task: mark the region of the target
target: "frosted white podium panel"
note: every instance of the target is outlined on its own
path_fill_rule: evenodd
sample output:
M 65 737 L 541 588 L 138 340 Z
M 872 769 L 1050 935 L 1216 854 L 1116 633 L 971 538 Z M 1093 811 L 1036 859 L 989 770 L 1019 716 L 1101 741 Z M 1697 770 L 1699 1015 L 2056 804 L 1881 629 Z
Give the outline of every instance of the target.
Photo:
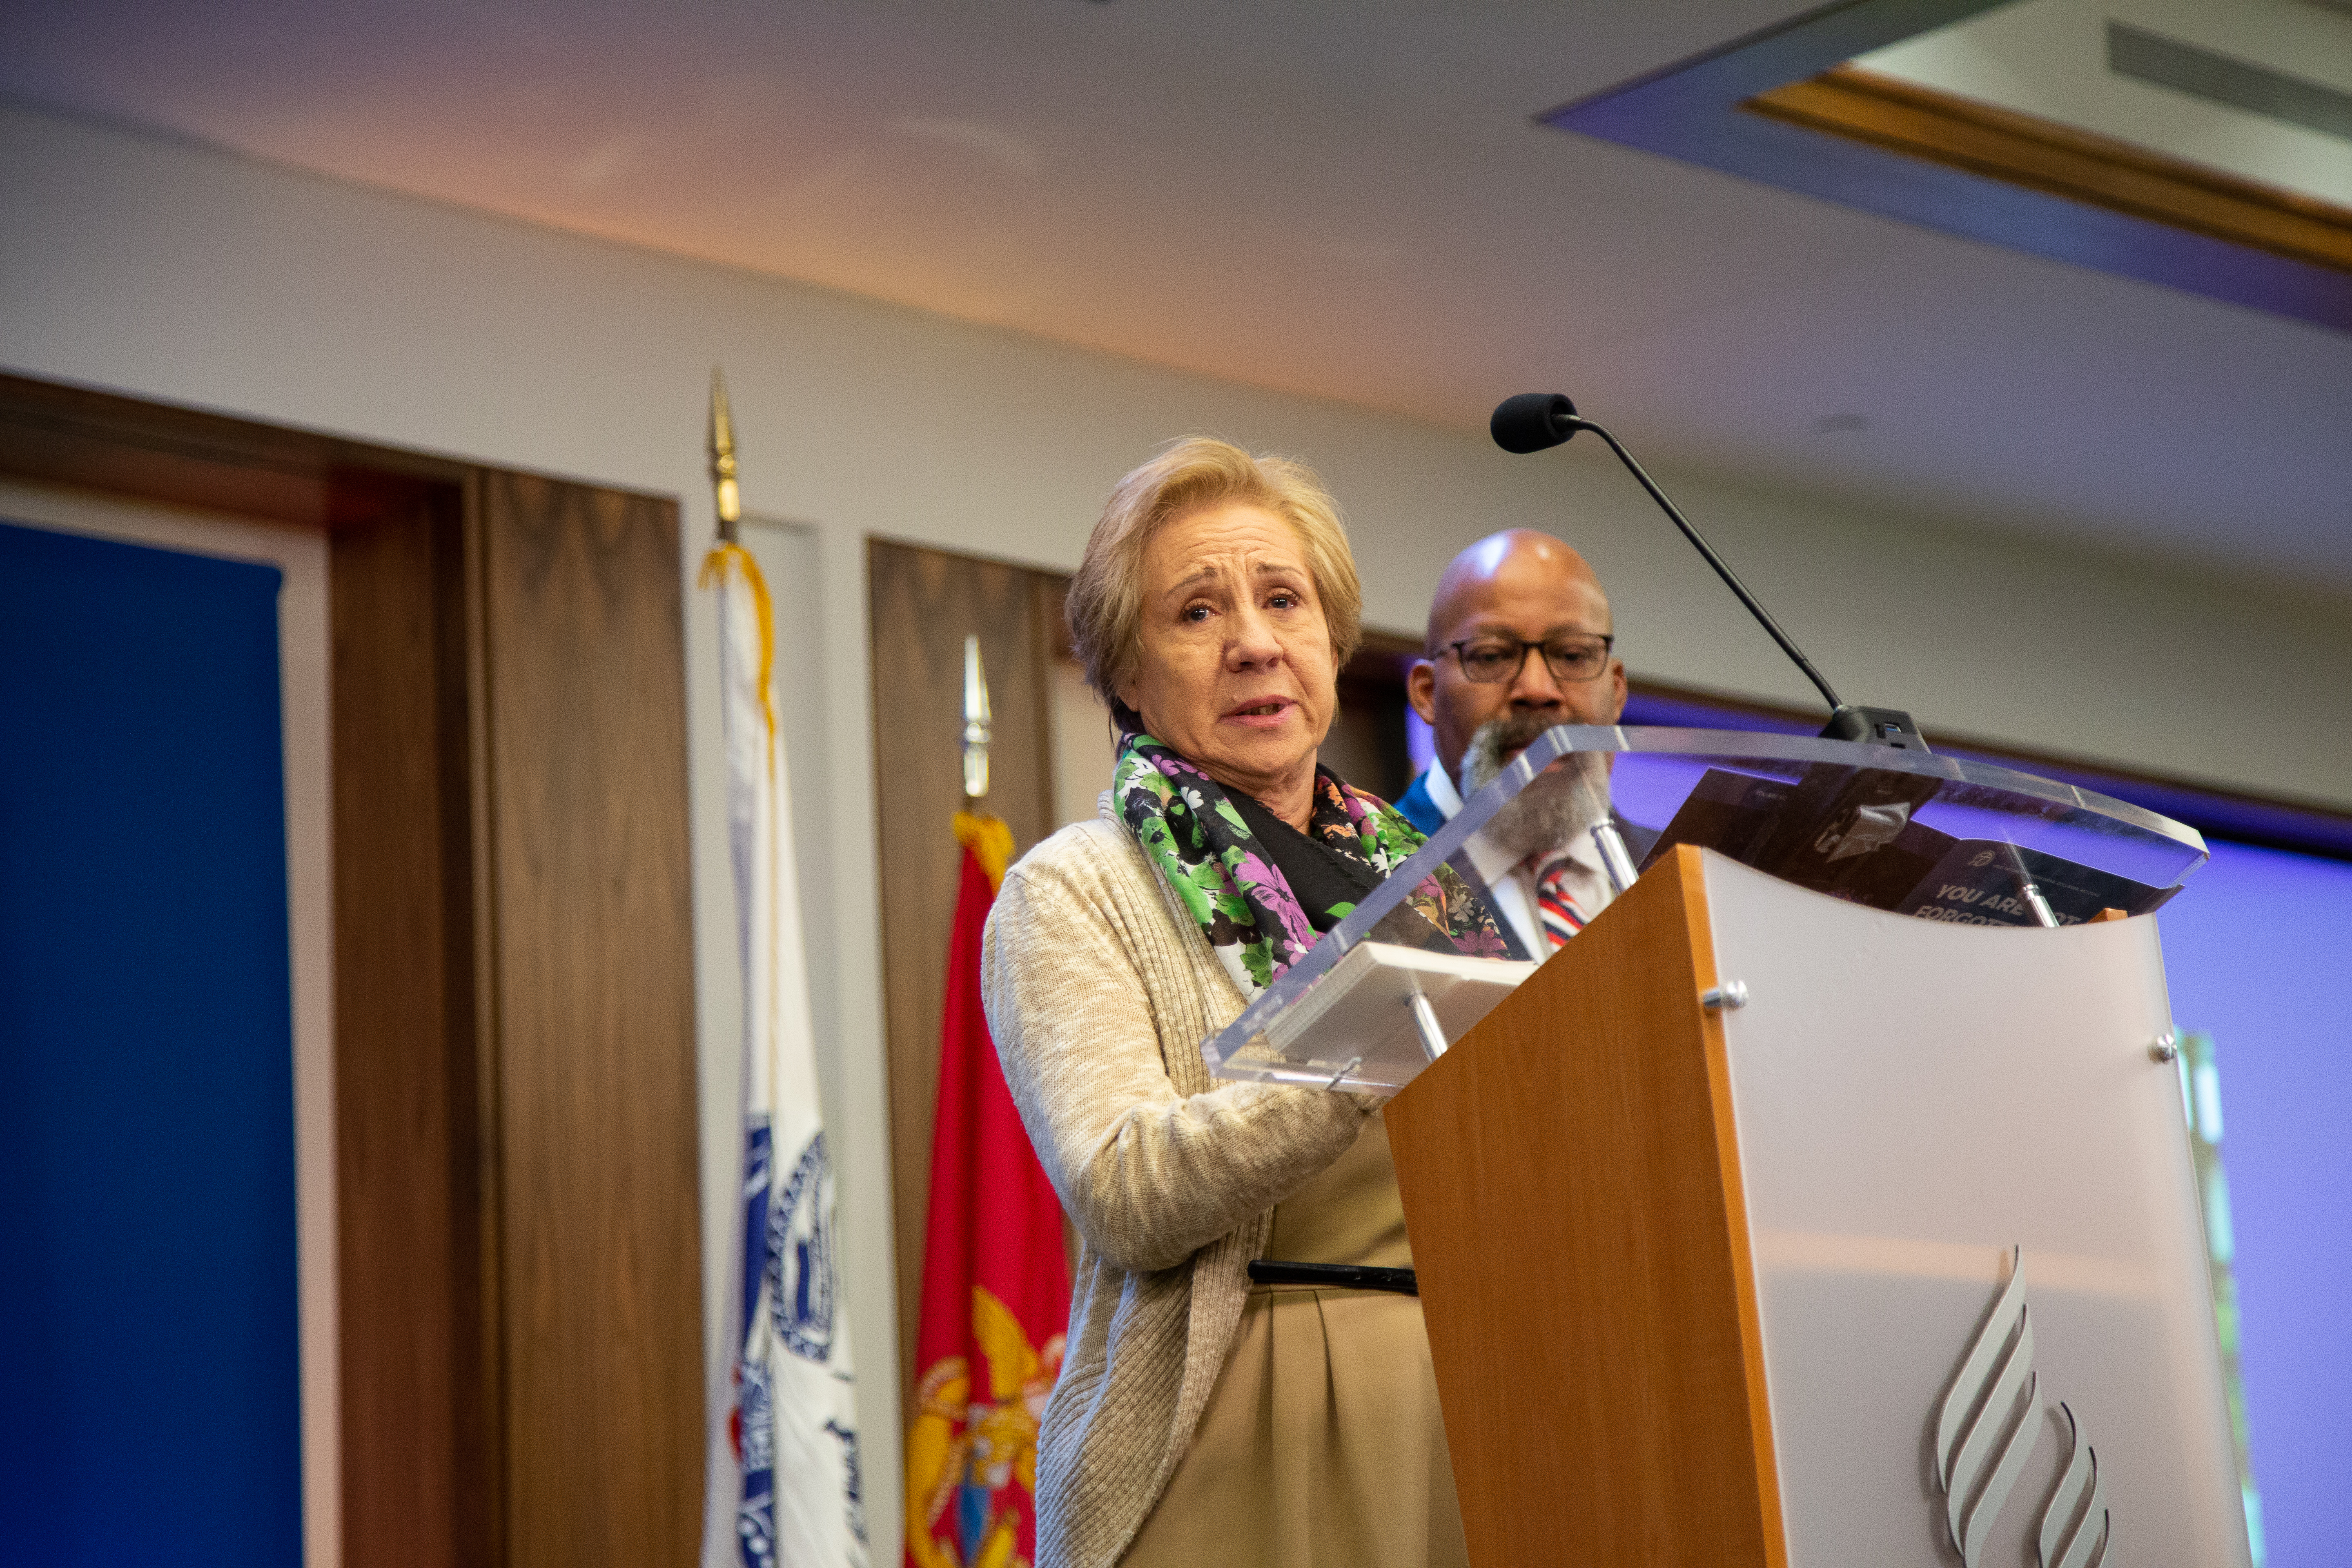
M 1968 1536 L 1976 1563 L 2035 1564 L 2043 1516 L 2078 1443 L 2095 1453 L 2110 1535 L 2105 1561 L 2142 1568 L 2245 1565 L 2248 1547 L 2229 1436 L 2205 1244 L 2177 1071 L 2158 1046 L 2172 1031 L 2154 920 L 2131 920 L 2059 930 L 1956 927 L 1853 908 L 1710 855 L 1704 875 L 1717 976 L 1745 982 L 1748 1001 L 1721 1019 L 1789 1556 L 1796 1565 L 1941 1563 L 1951 1493 L 1975 1488 L 1983 1514 Z M 1936 1412 L 1980 1334 L 2005 1337 L 1953 1401 L 1983 1388 L 1982 1441 L 1938 1485 Z M 1961 1410 L 1942 1429 L 1948 1449 L 1965 1437 Z M 2011 1419 L 2026 1423 L 2015 1450 L 2006 1447 Z
M 1975 926 L 1862 906 L 1685 845 L 1656 858 L 1637 882 L 1396 1095 L 1386 1114 L 1475 1568 L 1556 1560 L 1750 1568 L 2248 1568 L 2249 1553 L 2230 1438 L 2203 1232 L 2154 919 L 2105 919 L 2065 927 Z

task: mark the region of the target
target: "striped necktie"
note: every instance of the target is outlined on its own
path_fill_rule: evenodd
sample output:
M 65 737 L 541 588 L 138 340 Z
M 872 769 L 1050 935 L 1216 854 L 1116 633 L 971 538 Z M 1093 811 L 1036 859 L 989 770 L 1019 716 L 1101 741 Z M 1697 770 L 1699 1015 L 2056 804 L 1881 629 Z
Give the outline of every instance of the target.
M 1560 853 L 1543 864 L 1535 878 L 1538 918 L 1553 949 L 1561 947 L 1583 928 L 1589 918 L 1570 889 L 1570 880 L 1581 868 L 1568 854 Z

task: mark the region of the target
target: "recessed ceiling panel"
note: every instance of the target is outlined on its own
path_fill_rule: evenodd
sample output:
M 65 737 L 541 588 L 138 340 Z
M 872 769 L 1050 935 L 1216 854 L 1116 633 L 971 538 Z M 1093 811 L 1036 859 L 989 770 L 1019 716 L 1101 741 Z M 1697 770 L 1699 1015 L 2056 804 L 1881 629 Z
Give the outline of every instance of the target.
M 2298 0 L 2243 0 L 2223 8 L 2185 0 L 2037 0 L 1998 7 L 1976 0 L 1863 0 L 1829 8 L 1553 111 L 1548 121 L 1916 222 L 2341 329 L 2352 328 L 2352 141 L 2334 133 L 2334 115 L 2352 116 L 2352 20 Z

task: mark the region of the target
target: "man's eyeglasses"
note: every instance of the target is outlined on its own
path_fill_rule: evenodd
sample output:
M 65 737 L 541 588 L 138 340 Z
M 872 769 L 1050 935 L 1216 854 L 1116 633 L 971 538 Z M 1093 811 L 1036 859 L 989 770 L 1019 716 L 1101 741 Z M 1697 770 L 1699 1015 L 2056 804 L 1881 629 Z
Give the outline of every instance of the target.
M 1588 680 L 1601 675 L 1608 667 L 1614 637 L 1575 636 L 1534 642 L 1513 637 L 1493 637 L 1459 641 L 1447 645 L 1455 653 L 1465 679 L 1477 683 L 1503 683 L 1517 679 L 1530 648 L 1540 648 L 1549 669 L 1558 680 Z

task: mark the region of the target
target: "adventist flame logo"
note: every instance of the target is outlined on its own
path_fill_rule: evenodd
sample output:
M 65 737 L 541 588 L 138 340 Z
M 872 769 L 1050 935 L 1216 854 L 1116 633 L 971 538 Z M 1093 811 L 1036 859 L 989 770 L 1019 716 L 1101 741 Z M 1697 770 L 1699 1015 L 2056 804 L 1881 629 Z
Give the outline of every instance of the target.
M 2033 1358 L 2032 1325 L 2027 1308 L 2021 1249 L 2016 1249 L 2010 1281 L 1973 1344 L 1937 1414 L 1934 1457 L 1937 1487 L 1946 1494 L 1948 1527 L 1968 1568 L 1976 1568 L 1992 1523 L 2015 1484 L 2030 1451 L 2041 1404 Z
M 1977 1568 L 1995 1521 L 2026 1465 L 2042 1409 L 2021 1247 L 2012 1249 L 2011 1275 L 1936 1412 L 1934 1455 L 1937 1485 L 1946 1497 L 1947 1529 L 1967 1568 Z M 2068 1427 L 2069 1463 L 2041 1516 L 2036 1550 L 2042 1568 L 2098 1568 L 2105 1561 L 2110 1521 L 2095 1453 L 2084 1441 L 2072 1407 L 2059 1404 Z
M 2070 1461 L 2046 1507 L 2038 1529 L 2038 1553 L 2043 1568 L 2095 1568 L 2104 1563 L 2111 1521 L 2095 1448 L 2085 1443 L 2072 1408 L 2063 1402 L 2057 1406 L 2067 1421 Z

